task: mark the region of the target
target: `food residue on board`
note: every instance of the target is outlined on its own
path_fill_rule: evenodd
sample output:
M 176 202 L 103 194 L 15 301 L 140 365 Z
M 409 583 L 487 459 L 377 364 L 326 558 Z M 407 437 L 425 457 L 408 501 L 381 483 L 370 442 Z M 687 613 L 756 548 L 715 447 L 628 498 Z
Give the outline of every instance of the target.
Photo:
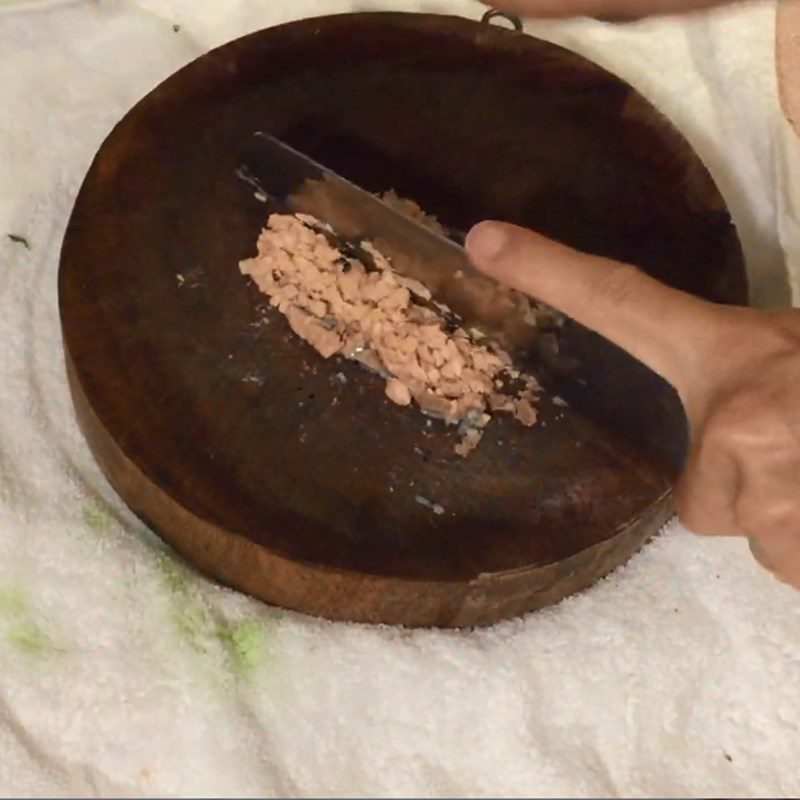
M 538 419 L 535 404 L 540 388 L 535 378 L 515 370 L 508 354 L 476 330 L 466 330 L 448 307 L 436 302 L 424 284 L 393 271 L 390 261 L 368 242 L 360 242 L 360 251 L 337 247 L 328 227 L 309 215 L 272 214 L 257 241 L 257 255 L 240 263 L 242 273 L 251 277 L 273 306 L 285 315 L 292 330 L 315 348 L 325 360 L 336 354 L 359 362 L 385 378 L 385 396 L 402 407 L 415 403 L 422 411 L 459 427 L 460 439 L 454 451 L 464 458 L 479 445 L 485 428 L 495 413 L 509 413 L 525 426 L 533 426 Z M 434 227 L 438 222 L 412 203 L 391 194 L 382 196 L 386 202 Z
M 441 223 L 436 216 L 426 213 L 418 204 L 411 200 L 400 197 L 394 190 L 390 190 L 379 196 L 382 202 L 395 211 L 408 217 L 410 217 L 426 227 L 441 235 L 448 236 L 448 231 Z
M 445 509 L 440 504 L 436 503 L 421 495 L 416 495 L 415 502 L 429 509 L 438 516 L 444 515 Z

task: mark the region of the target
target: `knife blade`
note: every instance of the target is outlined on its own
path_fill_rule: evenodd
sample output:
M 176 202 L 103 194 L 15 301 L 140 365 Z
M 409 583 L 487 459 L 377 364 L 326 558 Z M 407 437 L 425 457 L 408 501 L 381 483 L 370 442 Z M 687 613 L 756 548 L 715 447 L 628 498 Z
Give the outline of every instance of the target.
M 259 131 L 252 136 L 242 154 L 237 172 L 238 176 L 264 194 L 281 210 L 310 215 L 331 227 L 337 235 L 352 244 L 368 241 L 391 261 L 393 268 L 402 275 L 420 281 L 431 293 L 435 301 L 444 305 L 457 316 L 465 329 L 476 329 L 499 344 L 511 354 L 530 354 L 538 338 L 537 318 L 534 308 L 524 295 L 502 286 L 473 267 L 463 247 L 414 219 L 395 210 L 375 196 L 269 134 Z

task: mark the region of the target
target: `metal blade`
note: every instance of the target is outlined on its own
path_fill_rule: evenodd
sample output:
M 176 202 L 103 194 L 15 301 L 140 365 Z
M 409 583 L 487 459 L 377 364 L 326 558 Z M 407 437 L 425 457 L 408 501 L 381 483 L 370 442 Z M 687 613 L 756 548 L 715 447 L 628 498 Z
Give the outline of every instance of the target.
M 243 154 L 238 173 L 240 177 L 261 191 L 280 208 L 310 215 L 329 225 L 340 236 L 353 243 L 368 240 L 391 261 L 394 269 L 402 275 L 418 280 L 426 286 L 436 301 L 445 305 L 460 318 L 465 328 L 476 328 L 511 352 L 528 351 L 537 339 L 536 319 L 526 298 L 476 271 L 463 248 L 456 243 L 395 210 L 374 196 L 268 134 L 256 133 Z

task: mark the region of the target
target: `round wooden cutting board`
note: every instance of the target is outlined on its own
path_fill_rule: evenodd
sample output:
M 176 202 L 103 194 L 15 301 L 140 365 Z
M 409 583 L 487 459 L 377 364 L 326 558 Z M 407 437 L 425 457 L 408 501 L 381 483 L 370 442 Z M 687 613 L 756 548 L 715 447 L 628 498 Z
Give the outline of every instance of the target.
M 669 283 L 719 301 L 744 301 L 746 289 L 740 248 L 724 204 L 704 168 L 681 137 L 635 91 L 601 69 L 566 51 L 511 30 L 456 18 L 406 14 L 356 14 L 308 20 L 256 33 L 211 52 L 158 86 L 125 117 L 100 149 L 81 190 L 65 237 L 59 279 L 60 307 L 69 379 L 80 424 L 105 474 L 132 510 L 202 572 L 271 603 L 334 619 L 439 626 L 483 625 L 549 604 L 588 586 L 630 557 L 670 514 L 668 479 L 682 458 L 686 425 L 675 394 L 653 374 L 597 337 L 568 324 L 562 346 L 576 367 L 568 376 L 544 378 L 570 405 L 544 403 L 542 424 L 528 430 L 508 419 L 495 419 L 479 448 L 465 461 L 455 455 L 456 431 L 385 400 L 381 379 L 339 358 L 325 361 L 298 339 L 237 267 L 251 253 L 268 210 L 234 175 L 240 151 L 253 131 L 266 128 L 370 190 L 394 189 L 462 231 L 484 216 L 513 220 L 590 251 L 633 261 Z

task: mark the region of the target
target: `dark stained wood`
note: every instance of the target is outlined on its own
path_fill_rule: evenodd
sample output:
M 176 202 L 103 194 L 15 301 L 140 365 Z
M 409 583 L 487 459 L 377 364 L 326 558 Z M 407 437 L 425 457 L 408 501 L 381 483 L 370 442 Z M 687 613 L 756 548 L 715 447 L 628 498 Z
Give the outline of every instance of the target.
M 635 92 L 604 70 L 557 47 L 514 32 L 455 18 L 405 14 L 357 14 L 303 21 L 247 36 L 201 58 L 156 88 L 123 119 L 99 151 L 77 199 L 64 242 L 59 279 L 60 307 L 69 378 L 80 423 L 98 462 L 127 505 L 201 571 L 266 601 L 334 619 L 440 626 L 482 625 L 542 607 L 590 585 L 629 557 L 670 515 L 669 477 L 679 465 L 686 439 L 685 420 L 673 390 L 628 356 L 570 323 L 563 333 L 565 351 L 578 365 L 568 376 L 543 376 L 573 407 L 545 404 L 543 424 L 528 431 L 506 419 L 495 420 L 479 449 L 465 462 L 454 455 L 455 432 L 384 399 L 381 380 L 347 361 L 323 361 L 295 337 L 238 270 L 237 260 L 250 255 L 267 210 L 233 175 L 240 149 L 253 130 L 267 128 L 370 190 L 394 188 L 461 230 L 484 217 L 508 218 L 590 251 L 633 261 L 669 283 L 722 302 L 744 302 L 747 293 L 740 249 L 723 202 L 707 173 L 681 137 Z M 442 516 L 417 502 L 419 496 L 444 506 Z

